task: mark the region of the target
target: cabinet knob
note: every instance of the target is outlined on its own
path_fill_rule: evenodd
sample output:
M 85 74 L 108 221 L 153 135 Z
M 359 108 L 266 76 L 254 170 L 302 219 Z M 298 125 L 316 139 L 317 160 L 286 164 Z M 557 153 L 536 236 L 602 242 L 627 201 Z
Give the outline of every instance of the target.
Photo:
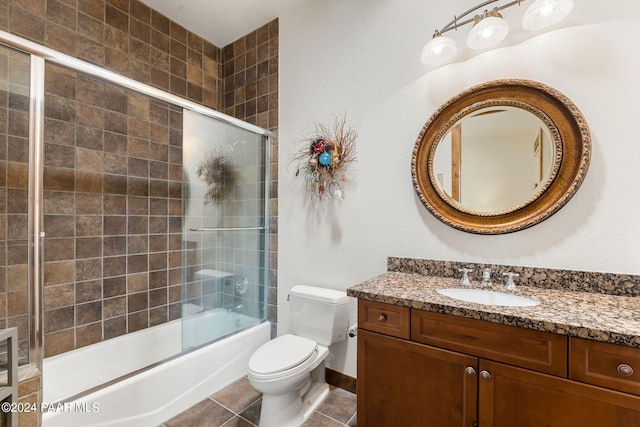
M 475 377 L 476 373 L 476 371 L 473 367 L 469 366 L 465 368 L 465 374 L 470 377 Z
M 627 376 L 632 376 L 634 372 L 633 368 L 629 365 L 625 364 L 622 364 L 618 365 L 617 370 L 620 375 Z
M 381 313 L 378 317 L 377 320 L 381 322 L 385 322 L 387 318 L 385 314 Z
M 488 371 L 484 370 L 480 372 L 480 378 L 486 381 L 487 381 L 491 380 L 492 376 L 491 375 Z

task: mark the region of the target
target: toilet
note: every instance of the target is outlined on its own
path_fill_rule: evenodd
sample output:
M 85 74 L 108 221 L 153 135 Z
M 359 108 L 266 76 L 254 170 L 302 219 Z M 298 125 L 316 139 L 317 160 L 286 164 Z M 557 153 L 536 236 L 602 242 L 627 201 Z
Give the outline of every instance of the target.
M 248 380 L 255 389 L 263 394 L 259 427 L 298 427 L 305 421 L 328 394 L 329 388 L 325 380 L 325 366 L 324 361 L 328 354 L 330 345 L 345 340 L 348 328 L 350 299 L 345 292 L 316 287 L 297 285 L 290 290 L 289 297 L 290 320 L 293 333 L 280 336 L 260 346 L 252 355 L 248 364 Z

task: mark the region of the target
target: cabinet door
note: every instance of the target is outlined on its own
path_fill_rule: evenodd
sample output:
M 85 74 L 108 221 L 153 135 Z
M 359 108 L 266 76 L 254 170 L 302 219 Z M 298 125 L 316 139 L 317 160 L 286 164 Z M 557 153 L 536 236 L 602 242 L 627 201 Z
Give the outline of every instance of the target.
M 363 330 L 358 330 L 358 370 L 357 374 L 358 424 L 369 427 L 385 426 L 392 427 L 404 426 L 419 427 L 472 427 L 476 421 L 477 407 L 477 358 L 399 339 Z
M 640 426 L 640 401 L 639 397 L 544 374 L 489 361 L 480 360 L 479 387 L 479 418 L 481 427 L 538 427 L 542 426 L 557 427 L 623 427 Z

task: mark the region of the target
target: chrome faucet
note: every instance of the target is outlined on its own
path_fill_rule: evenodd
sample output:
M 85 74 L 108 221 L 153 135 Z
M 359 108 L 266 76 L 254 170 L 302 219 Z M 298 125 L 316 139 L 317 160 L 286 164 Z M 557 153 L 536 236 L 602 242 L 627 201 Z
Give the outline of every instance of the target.
M 482 277 L 482 281 L 480 285 L 483 288 L 490 287 L 494 286 L 493 285 L 491 281 L 491 272 L 489 267 L 488 267 L 483 270 Z
M 517 288 L 513 279 L 514 277 L 518 277 L 519 275 L 518 273 L 508 272 L 507 273 L 503 273 L 503 276 L 508 276 L 507 282 L 505 285 L 505 289 L 511 291 L 515 290 Z
M 227 309 L 227 312 L 232 313 L 238 313 L 242 311 L 244 307 L 243 304 L 240 304 L 232 308 Z
M 468 273 L 472 272 L 474 270 L 466 268 L 462 268 L 458 271 L 463 273 L 462 277 L 459 282 L 461 286 L 468 286 L 470 285 L 470 281 L 468 275 Z

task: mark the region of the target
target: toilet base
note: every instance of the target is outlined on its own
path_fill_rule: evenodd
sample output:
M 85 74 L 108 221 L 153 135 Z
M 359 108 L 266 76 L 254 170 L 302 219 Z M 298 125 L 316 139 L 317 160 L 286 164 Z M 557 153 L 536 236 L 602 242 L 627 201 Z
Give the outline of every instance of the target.
M 319 384 L 319 383 L 313 385 L 307 393 L 302 397 L 303 415 L 303 419 L 305 420 L 316 410 L 318 406 L 322 403 L 329 393 L 329 386 L 327 383 Z
M 312 371 L 308 382 L 297 392 L 285 394 L 273 395 L 263 394 L 259 427 L 300 427 L 304 422 L 324 400 L 329 393 L 329 386 L 325 380 L 325 367 L 323 362 L 320 366 Z

